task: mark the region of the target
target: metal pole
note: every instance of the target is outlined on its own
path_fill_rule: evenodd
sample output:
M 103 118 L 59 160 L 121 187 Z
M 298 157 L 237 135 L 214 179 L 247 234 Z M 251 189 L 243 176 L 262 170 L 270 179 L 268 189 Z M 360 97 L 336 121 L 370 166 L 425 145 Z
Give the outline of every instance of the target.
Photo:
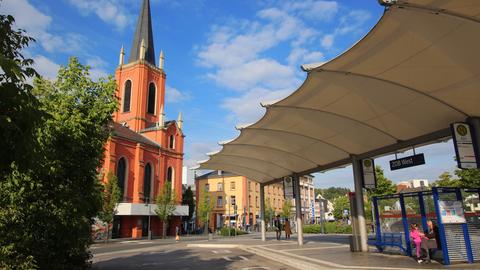
M 432 188 L 432 192 L 435 208 L 435 210 L 437 217 L 438 228 L 439 232 L 442 250 L 443 257 L 443 261 L 444 265 L 449 265 L 450 263 L 449 255 L 448 250 L 446 243 L 446 239 L 445 228 L 443 223 L 441 217 L 439 202 L 439 197 L 438 190 L 437 186 Z
M 468 228 L 467 223 L 463 223 L 461 224 L 464 236 L 464 240 L 466 248 L 468 262 L 471 263 L 475 262 L 474 261 L 474 258 L 471 244 L 469 232 Z M 463 205 L 463 199 L 460 188 L 456 188 L 455 190 L 456 196 L 457 201 L 461 201 Z
M 404 229 L 405 239 L 407 255 L 412 256 L 412 250 L 410 236 L 409 227 L 405 205 L 404 198 L 403 194 L 400 194 L 399 196 L 401 211 L 402 217 L 402 221 Z
M 300 186 L 300 181 L 299 176 L 295 175 L 293 176 L 295 195 L 295 199 L 296 215 L 297 231 L 298 245 L 301 246 L 303 245 L 303 238 L 302 209 L 301 201 Z
M 230 238 L 231 235 L 231 214 L 230 209 L 231 201 L 231 197 L 229 201 L 227 198 L 228 208 L 228 224 L 229 232 L 228 234 Z
M 466 119 L 466 121 L 469 125 L 471 127 L 472 139 L 475 153 L 477 161 L 477 167 L 479 167 L 480 169 L 480 117 L 470 117 Z
M 265 204 L 264 200 L 265 200 L 264 188 L 264 184 L 260 184 L 260 214 L 261 232 L 261 237 L 262 241 L 266 241 L 265 222 Z
M 367 239 L 368 240 L 366 228 L 364 208 L 363 191 L 363 178 L 362 174 L 361 161 L 354 156 L 352 156 L 352 164 L 354 180 L 355 188 L 355 197 L 357 209 L 356 210 L 358 229 L 357 227 L 359 233 L 360 239 L 359 251 L 364 251 L 364 252 L 368 251 Z

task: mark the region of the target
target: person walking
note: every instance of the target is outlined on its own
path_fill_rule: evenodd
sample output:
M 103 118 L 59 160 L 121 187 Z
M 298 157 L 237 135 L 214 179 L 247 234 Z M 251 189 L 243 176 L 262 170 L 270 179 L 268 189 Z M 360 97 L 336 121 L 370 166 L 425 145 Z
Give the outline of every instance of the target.
M 286 239 L 290 239 L 291 233 L 292 233 L 291 228 L 291 226 L 288 218 L 285 218 L 285 226 L 284 224 L 285 235 Z
M 276 233 L 276 236 L 277 240 L 280 240 L 281 236 L 281 226 L 280 215 L 277 215 L 274 220 L 274 225 Z

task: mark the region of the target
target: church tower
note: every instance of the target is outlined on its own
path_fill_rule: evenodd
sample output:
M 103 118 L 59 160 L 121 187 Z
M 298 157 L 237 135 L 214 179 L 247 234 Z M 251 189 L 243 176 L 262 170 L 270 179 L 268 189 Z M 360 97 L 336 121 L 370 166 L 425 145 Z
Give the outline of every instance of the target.
M 165 91 L 165 81 L 166 77 L 163 67 L 163 51 L 160 55 L 159 67 L 155 64 L 155 53 L 150 8 L 150 4 L 148 0 L 143 1 L 127 63 L 124 63 L 124 53 L 123 46 L 120 52 L 120 59 L 118 68 L 116 69 L 115 76 L 118 84 L 117 95 L 119 98 L 119 110 L 114 116 L 114 121 L 123 124 L 132 130 L 137 132 L 163 124 L 163 114 Z

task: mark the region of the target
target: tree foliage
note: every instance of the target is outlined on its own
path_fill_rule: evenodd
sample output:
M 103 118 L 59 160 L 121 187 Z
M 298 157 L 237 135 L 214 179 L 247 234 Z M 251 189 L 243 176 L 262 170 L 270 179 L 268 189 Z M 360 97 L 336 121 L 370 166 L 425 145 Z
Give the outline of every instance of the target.
M 381 167 L 377 165 L 375 168 L 376 177 L 377 181 L 377 188 L 373 189 L 367 191 L 367 196 L 370 198 L 374 196 L 379 196 L 392 194 L 396 193 L 396 185 L 389 179 L 384 176 L 384 172 L 382 168 Z
M 456 169 L 454 173 L 456 177 L 455 179 L 449 172 L 445 172 L 440 175 L 437 181 L 433 182 L 431 186 L 442 187 L 453 187 L 472 188 L 476 188 L 480 187 L 480 169 Z
M 189 211 L 188 220 L 190 220 L 192 219 L 195 208 L 195 201 L 193 191 L 192 192 L 190 185 L 184 192 L 182 196 L 182 204 L 184 205 L 188 205 L 189 207 Z
M 335 198 L 333 201 L 333 208 L 334 208 L 333 212 L 335 219 L 342 219 L 343 217 L 343 213 L 344 209 L 350 209 L 350 205 L 349 201 L 348 196 L 344 195 L 345 196 L 340 196 Z
M 166 228 L 165 223 L 169 220 L 176 208 L 176 204 L 177 200 L 176 195 L 172 188 L 171 183 L 167 181 L 163 186 L 157 196 L 156 201 L 157 208 L 155 211 L 158 217 L 163 223 L 163 237 L 165 237 L 166 232 Z
M 458 179 L 456 179 L 452 178 L 452 176 L 449 172 L 445 172 L 441 174 L 436 181 L 431 184 L 431 186 L 442 187 L 456 187 L 460 186 L 460 183 Z
M 290 218 L 291 216 L 292 203 L 290 199 L 286 199 L 283 204 L 282 209 L 282 217 Z
M 108 240 L 109 234 L 108 229 L 110 224 L 112 223 L 116 212 L 117 203 L 121 201 L 121 191 L 118 185 L 118 181 L 117 177 L 110 170 L 107 175 L 107 179 L 104 184 L 102 196 L 102 209 L 98 216 L 99 219 L 107 224 L 107 234 L 106 236 Z
M 268 222 L 266 223 L 271 222 L 272 219 L 275 215 L 275 211 L 272 206 L 269 198 L 265 198 L 265 210 L 264 215 L 265 213 L 265 220 Z
M 18 163 L 14 160 L 9 164 L 10 172 L 1 175 L 0 188 L 0 236 L 1 268 L 11 268 L 21 263 L 36 264 L 28 268 L 55 269 L 72 269 L 85 268 L 90 257 L 88 247 L 91 242 L 91 226 L 101 207 L 101 186 L 99 182 L 97 169 L 102 165 L 103 147 L 110 134 L 109 125 L 112 113 L 116 110 L 117 102 L 114 95 L 116 85 L 112 77 L 94 82 L 89 78 L 89 69 L 81 65 L 76 58 L 71 58 L 69 64 L 60 68 L 56 81 L 37 79 L 32 93 L 36 96 L 40 119 L 30 138 L 28 157 L 28 162 Z
M 315 194 L 317 195 L 319 194 L 323 196 L 323 198 L 328 199 L 326 200 L 332 201 L 336 198 L 340 196 L 344 196 L 350 192 L 350 190 L 349 188 L 339 187 L 330 187 L 328 188 L 321 189 L 319 188 L 315 189 Z
M 197 213 L 197 217 L 200 222 L 206 225 L 206 224 L 209 220 L 210 213 L 211 213 L 214 207 L 214 203 L 209 193 L 210 192 L 204 191 L 202 195 L 202 197 L 198 204 Z
M 38 75 L 32 67 L 33 60 L 23 56 L 21 50 L 34 40 L 33 38 L 26 36 L 24 30 L 18 30 L 13 28 L 14 18 L 8 15 L 0 15 L 0 126 L 0 174 L 6 174 L 12 169 L 10 164 L 14 161 L 19 169 L 24 169 L 31 165 L 31 159 L 30 154 L 31 150 L 34 146 L 35 141 L 33 140 L 35 128 L 38 124 L 42 115 L 38 107 L 38 102 L 32 93 L 32 87 L 27 81 Z

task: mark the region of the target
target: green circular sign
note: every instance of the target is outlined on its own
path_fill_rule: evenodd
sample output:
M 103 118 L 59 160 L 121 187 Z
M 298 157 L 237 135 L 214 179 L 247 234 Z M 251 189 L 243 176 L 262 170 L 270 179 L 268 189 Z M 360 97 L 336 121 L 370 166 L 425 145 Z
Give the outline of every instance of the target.
M 365 160 L 364 159 L 364 163 L 363 161 L 365 167 L 371 167 L 372 165 L 372 161 L 369 159 Z
M 464 125 L 458 125 L 456 129 L 458 134 L 462 136 L 463 136 L 467 135 L 468 131 L 466 126 Z

